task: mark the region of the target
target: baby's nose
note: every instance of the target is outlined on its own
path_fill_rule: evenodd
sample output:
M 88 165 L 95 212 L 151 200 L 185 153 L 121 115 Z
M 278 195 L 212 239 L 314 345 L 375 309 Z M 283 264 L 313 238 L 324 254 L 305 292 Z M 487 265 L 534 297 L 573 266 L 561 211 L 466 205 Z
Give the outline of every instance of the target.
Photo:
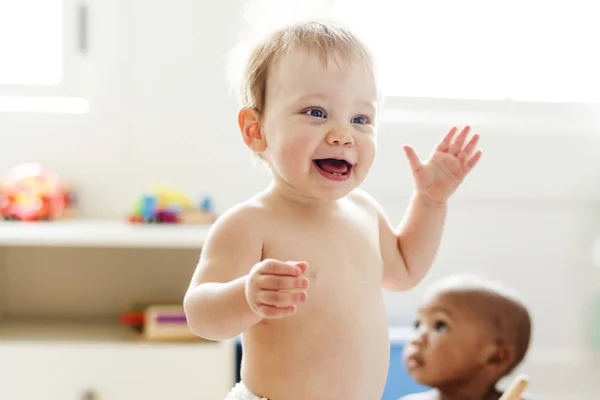
M 326 140 L 328 144 L 333 145 L 337 145 L 350 146 L 354 144 L 354 138 L 350 133 L 343 129 L 334 129 L 328 133 Z
M 427 334 L 426 329 L 420 328 L 416 329 L 413 335 L 410 340 L 410 344 L 421 346 L 426 344 L 427 342 Z

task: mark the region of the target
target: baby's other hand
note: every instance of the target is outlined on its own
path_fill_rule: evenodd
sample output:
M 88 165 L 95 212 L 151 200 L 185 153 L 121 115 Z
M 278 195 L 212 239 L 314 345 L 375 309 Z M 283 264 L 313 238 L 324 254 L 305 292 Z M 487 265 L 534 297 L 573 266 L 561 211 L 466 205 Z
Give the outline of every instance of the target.
M 267 259 L 256 264 L 249 273 L 245 288 L 246 299 L 251 309 L 259 316 L 263 318 L 282 318 L 294 314 L 297 310 L 297 304 L 305 302 L 307 298 L 307 294 L 305 290 L 308 286 L 308 279 L 302 276 L 308 268 L 308 264 L 304 262 L 285 262 L 271 259 Z
M 481 150 L 475 151 L 479 138 L 479 134 L 474 134 L 468 142 L 466 140 L 471 129 L 467 125 L 454 140 L 457 128 L 453 127 L 439 144 L 427 163 L 422 163 L 413 148 L 407 145 L 404 148 L 415 180 L 417 191 L 432 204 L 445 204 L 448 199 L 458 187 L 469 172 L 475 167 L 482 155 Z

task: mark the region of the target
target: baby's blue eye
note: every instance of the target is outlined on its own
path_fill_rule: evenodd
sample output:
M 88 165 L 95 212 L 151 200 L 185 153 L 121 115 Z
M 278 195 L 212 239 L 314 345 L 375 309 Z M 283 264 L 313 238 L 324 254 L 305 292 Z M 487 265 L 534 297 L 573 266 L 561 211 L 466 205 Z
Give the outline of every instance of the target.
M 325 114 L 323 110 L 315 108 L 311 108 L 306 111 L 306 115 L 307 114 L 313 117 L 320 118 L 324 118 L 325 116 Z
M 418 320 L 416 320 L 413 325 L 414 325 L 414 328 L 417 329 L 418 329 L 420 325 L 420 321 Z
M 367 122 L 367 118 L 363 116 L 355 116 L 357 117 L 353 117 L 352 122 L 354 124 L 366 124 Z
M 448 330 L 448 326 L 445 322 L 441 321 L 436 321 L 435 326 L 435 330 L 439 332 Z

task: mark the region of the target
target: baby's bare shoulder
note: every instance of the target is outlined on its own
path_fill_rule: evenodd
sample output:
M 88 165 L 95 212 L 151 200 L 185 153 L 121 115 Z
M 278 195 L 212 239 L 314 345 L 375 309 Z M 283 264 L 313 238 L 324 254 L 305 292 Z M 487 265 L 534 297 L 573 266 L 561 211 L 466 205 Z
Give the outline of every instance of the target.
M 355 189 L 348 195 L 347 199 L 357 206 L 363 209 L 373 215 L 376 216 L 382 213 L 382 209 L 378 202 L 370 194 L 365 191 L 361 189 Z
M 226 230 L 232 233 L 239 231 L 246 232 L 251 228 L 255 230 L 260 228 L 266 220 L 273 220 L 272 212 L 265 204 L 261 197 L 254 197 L 233 206 L 226 211 L 219 217 L 211 228 L 211 231 L 217 231 Z
M 251 199 L 230 208 L 217 219 L 211 228 L 203 244 L 198 267 L 197 281 L 225 281 L 246 274 L 253 265 L 261 260 L 264 238 L 264 220 L 269 217 L 269 213 L 261 203 L 259 199 Z
M 375 201 L 373 197 L 367 192 L 363 189 L 357 188 L 348 194 L 348 198 L 358 204 L 363 205 L 369 207 L 373 206 L 373 204 Z

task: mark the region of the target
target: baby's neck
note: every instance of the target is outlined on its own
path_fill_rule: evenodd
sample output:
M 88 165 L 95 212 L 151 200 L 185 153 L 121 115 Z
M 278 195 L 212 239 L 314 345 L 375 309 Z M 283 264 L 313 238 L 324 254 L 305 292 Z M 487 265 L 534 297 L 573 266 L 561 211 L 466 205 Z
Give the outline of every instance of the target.
M 284 183 L 272 182 L 265 191 L 266 196 L 278 203 L 284 204 L 288 207 L 295 209 L 302 212 L 308 212 L 313 213 L 325 212 L 329 213 L 337 209 L 339 204 L 339 200 L 320 199 L 301 192 L 290 186 Z

